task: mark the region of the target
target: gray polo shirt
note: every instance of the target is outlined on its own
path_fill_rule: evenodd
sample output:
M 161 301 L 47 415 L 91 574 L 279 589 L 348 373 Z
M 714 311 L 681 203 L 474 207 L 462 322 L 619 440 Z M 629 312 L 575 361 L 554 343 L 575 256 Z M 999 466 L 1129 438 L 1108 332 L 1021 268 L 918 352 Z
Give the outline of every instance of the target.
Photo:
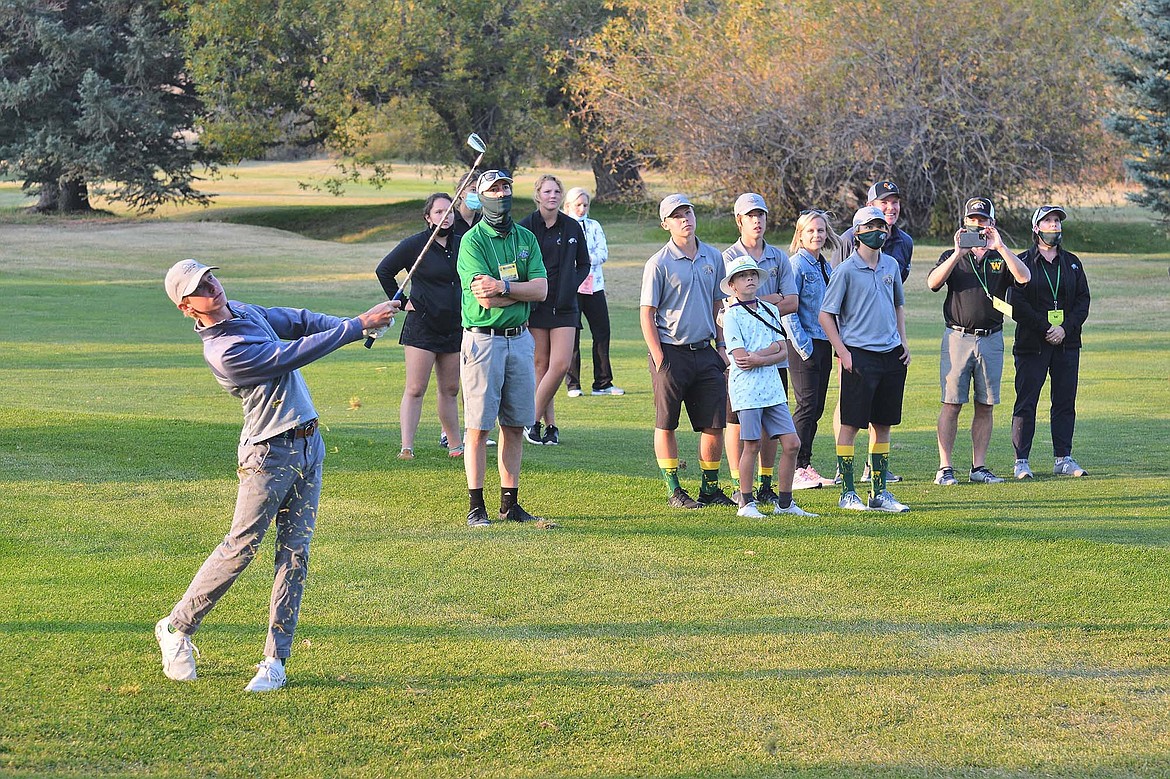
M 644 268 L 639 305 L 656 307 L 655 321 L 661 343 L 675 345 L 690 344 L 713 339 L 716 335 L 713 309 L 715 302 L 726 298 L 719 287 L 722 276 L 723 263 L 720 253 L 712 246 L 699 241 L 695 259 L 686 257 L 673 241 L 668 241 L 665 246 L 649 259 Z
M 783 296 L 799 294 L 787 253 L 783 250 L 765 242 L 763 254 L 757 264 L 761 269 L 761 278 L 756 293 L 758 297 L 776 294 Z M 724 275 L 734 259 L 750 255 L 740 240 L 723 252 L 724 268 Z M 787 360 L 776 364 L 776 368 L 787 368 L 789 364 Z
M 834 270 L 824 296 L 821 310 L 836 316 L 841 337 L 846 346 L 880 352 L 889 352 L 902 344 L 897 327 L 895 308 L 904 305 L 904 295 L 899 264 L 892 256 L 882 253 L 875 268 L 871 269 L 855 251 Z
M 798 294 L 788 256 L 781 248 L 765 243 L 763 254 L 758 262 L 762 272 L 756 295 L 760 297 L 775 294 L 783 296 Z M 724 274 L 733 259 L 743 256 L 750 256 L 742 242 L 738 241 L 723 252 Z

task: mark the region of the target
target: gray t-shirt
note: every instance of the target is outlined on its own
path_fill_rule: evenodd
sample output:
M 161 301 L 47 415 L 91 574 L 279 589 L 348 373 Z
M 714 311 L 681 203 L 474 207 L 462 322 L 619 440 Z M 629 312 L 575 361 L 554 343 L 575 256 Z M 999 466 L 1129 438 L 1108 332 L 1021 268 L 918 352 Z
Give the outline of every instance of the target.
M 821 310 L 836 316 L 841 337 L 846 346 L 880 352 L 888 352 L 903 344 L 897 328 L 896 307 L 904 305 L 904 295 L 899 265 L 893 257 L 882 253 L 875 268 L 871 269 L 855 251 L 834 270 L 823 299 Z
M 656 307 L 655 322 L 661 343 L 674 345 L 691 344 L 715 338 L 714 304 L 725 297 L 719 286 L 723 265 L 721 254 L 712 246 L 699 241 L 695 259 L 687 258 L 672 240 L 648 260 L 644 268 L 639 305 Z

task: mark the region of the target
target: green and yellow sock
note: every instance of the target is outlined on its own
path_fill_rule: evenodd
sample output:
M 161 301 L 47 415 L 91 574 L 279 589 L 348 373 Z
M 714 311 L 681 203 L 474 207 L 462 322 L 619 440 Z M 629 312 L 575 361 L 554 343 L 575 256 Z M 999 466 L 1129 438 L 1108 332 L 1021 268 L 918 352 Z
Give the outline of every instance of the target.
M 872 493 L 875 496 L 886 489 L 886 473 L 888 469 L 890 442 L 881 443 L 871 442 L 869 450 L 871 471 Z
M 771 489 L 773 478 L 774 468 L 760 466 L 760 478 L 759 476 L 760 491 Z
M 713 493 L 719 489 L 719 473 L 720 461 L 709 462 L 700 460 L 700 466 L 702 473 L 702 479 L 700 491 L 700 495 L 708 495 Z
M 838 464 L 842 477 L 842 483 L 841 494 L 844 495 L 848 492 L 855 491 L 854 480 L 854 463 L 855 447 L 851 445 L 847 446 L 837 445 L 836 449 Z
M 679 463 L 678 458 L 659 458 L 658 461 L 667 490 L 667 497 L 673 496 L 674 490 L 681 488 L 678 477 Z
M 729 468 L 732 489 L 736 491 L 740 490 L 739 472 L 738 468 Z

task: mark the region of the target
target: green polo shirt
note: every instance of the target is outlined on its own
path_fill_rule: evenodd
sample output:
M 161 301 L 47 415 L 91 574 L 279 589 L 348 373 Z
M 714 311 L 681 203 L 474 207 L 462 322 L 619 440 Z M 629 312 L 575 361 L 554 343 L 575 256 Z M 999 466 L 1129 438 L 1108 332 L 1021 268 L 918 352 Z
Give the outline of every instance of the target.
M 480 221 L 467 232 L 461 240 L 457 264 L 462 290 L 462 327 L 508 328 L 523 325 L 528 321 L 531 305 L 526 302 L 516 302 L 509 306 L 488 309 L 481 306 L 470 290 L 471 283 L 476 276 L 484 275 L 502 279 L 501 266 L 515 265 L 515 275 L 508 281 L 525 282 L 547 276 L 538 242 L 531 231 L 514 222 L 507 235 L 501 236 L 485 221 Z

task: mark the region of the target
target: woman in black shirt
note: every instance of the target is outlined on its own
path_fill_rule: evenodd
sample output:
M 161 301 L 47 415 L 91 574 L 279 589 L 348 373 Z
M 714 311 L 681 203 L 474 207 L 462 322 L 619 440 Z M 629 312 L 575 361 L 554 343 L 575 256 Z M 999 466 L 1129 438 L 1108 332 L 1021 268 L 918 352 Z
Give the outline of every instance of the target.
M 462 335 L 460 314 L 461 292 L 456 265 L 460 240 L 452 231 L 453 213 L 448 213 L 452 200 L 447 193 L 434 193 L 426 200 L 423 213 L 427 228 L 402 240 L 381 262 L 375 272 L 387 296 L 393 298 L 399 288 L 394 276 L 413 265 L 437 224 L 441 224 L 435 239 L 411 279 L 411 292 L 403 310 L 409 312 L 402 327 L 400 342 L 405 349 L 406 381 L 400 409 L 401 450 L 397 458 L 405 460 L 414 459 L 414 441 L 432 368 L 438 384 L 437 408 L 451 457 L 463 455 L 461 428 L 458 418 L 460 351 Z

